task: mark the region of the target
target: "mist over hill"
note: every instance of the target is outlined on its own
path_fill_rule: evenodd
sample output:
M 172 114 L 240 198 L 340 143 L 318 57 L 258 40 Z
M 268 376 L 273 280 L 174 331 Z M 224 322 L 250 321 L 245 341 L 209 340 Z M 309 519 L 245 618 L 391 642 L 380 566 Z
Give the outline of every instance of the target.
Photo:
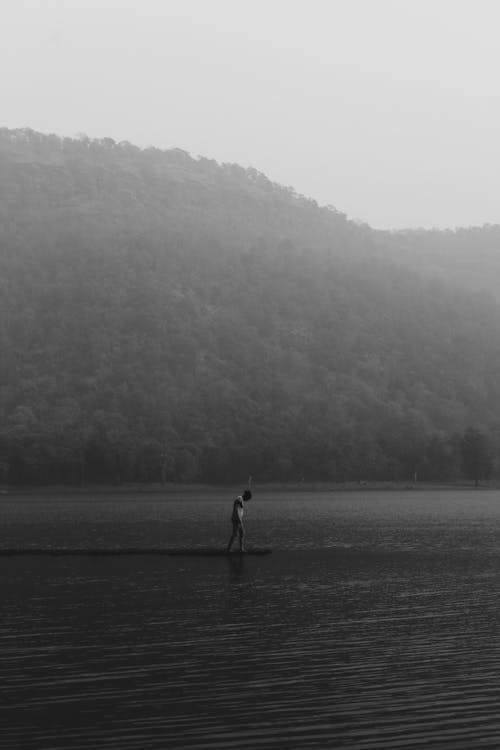
M 470 426 L 486 437 L 493 457 L 500 444 L 500 299 L 495 285 L 500 263 L 499 226 L 448 231 L 381 232 L 350 220 L 343 214 L 273 183 L 256 170 L 191 156 L 182 150 L 142 149 L 110 139 L 66 138 L 23 130 L 0 129 L 0 478 L 9 482 L 141 481 L 244 481 L 250 472 L 259 480 L 327 479 L 333 481 L 419 478 L 433 480 L 456 478 L 463 467 L 463 434 Z

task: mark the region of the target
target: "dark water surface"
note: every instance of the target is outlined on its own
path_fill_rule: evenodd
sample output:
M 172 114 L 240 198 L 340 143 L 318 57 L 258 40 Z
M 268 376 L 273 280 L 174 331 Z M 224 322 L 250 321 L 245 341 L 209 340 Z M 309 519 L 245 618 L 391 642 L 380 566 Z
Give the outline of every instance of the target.
M 494 492 L 376 493 L 261 495 L 256 492 L 247 512 L 248 545 L 273 546 L 273 555 L 246 558 L 92 557 L 0 557 L 0 621 L 0 748 L 189 749 L 214 748 L 500 748 L 500 494 Z M 163 499 L 151 496 L 55 498 L 3 497 L 0 501 L 1 547 L 80 546 L 223 546 L 228 539 L 232 494 L 227 497 Z

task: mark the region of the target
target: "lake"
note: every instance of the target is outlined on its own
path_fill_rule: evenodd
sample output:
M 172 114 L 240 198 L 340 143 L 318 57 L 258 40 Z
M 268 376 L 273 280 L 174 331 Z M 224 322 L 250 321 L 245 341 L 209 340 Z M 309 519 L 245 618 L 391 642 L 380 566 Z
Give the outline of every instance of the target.
M 0 742 L 2 749 L 202 749 L 354 748 L 366 750 L 397 748 L 500 748 L 500 494 L 495 491 L 268 493 L 257 490 L 246 508 L 247 546 L 273 547 L 273 554 L 261 557 L 76 556 L 72 557 L 28 556 L 0 557 L 0 643 L 2 660 Z M 231 532 L 229 520 L 234 492 L 202 495 L 0 496 L 1 547 L 75 546 L 92 548 L 121 546 L 224 547 Z

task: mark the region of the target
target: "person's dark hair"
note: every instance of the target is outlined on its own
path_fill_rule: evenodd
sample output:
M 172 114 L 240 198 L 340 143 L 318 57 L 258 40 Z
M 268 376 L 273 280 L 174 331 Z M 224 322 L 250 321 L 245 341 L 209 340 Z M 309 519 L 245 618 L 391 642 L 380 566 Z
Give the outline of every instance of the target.
M 248 489 L 243 492 L 243 499 L 246 501 L 251 499 L 252 498 L 252 494 L 250 490 L 249 491 Z

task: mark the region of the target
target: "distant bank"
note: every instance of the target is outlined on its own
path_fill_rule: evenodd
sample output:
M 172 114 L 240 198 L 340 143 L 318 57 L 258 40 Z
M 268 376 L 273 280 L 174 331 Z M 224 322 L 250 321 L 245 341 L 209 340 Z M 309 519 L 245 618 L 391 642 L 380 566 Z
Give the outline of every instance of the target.
M 2 497 L 25 495 L 109 495 L 135 495 L 139 494 L 159 496 L 182 495 L 213 496 L 219 494 L 221 498 L 228 497 L 242 489 L 234 483 L 222 485 L 168 483 L 164 486 L 157 484 L 124 484 L 118 485 L 92 485 L 78 486 L 74 485 L 6 486 L 0 487 L 0 501 Z M 329 482 L 271 483 L 253 484 L 252 489 L 257 500 L 260 494 L 316 492 L 320 493 L 390 491 L 425 491 L 454 490 L 454 491 L 475 489 L 479 491 L 500 490 L 500 482 L 494 481 L 484 482 L 475 487 L 474 482 L 464 480 L 462 481 L 437 483 L 396 481 L 376 482 L 355 482 L 335 483 Z

